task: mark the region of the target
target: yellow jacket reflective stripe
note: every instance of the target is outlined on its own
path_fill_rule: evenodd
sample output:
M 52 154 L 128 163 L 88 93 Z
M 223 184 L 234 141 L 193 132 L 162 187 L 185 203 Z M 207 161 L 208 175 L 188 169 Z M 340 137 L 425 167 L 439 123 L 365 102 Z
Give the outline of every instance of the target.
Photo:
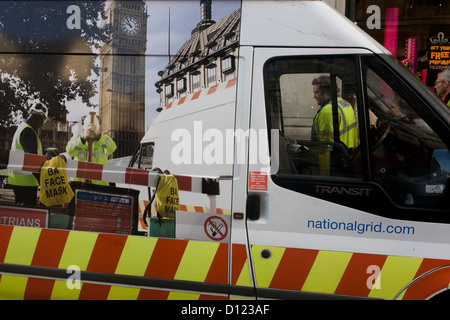
M 39 186 L 39 183 L 35 177 L 31 172 L 21 171 L 16 171 L 10 170 L 8 176 L 8 180 L 9 184 L 13 185 L 24 186 Z M 38 143 L 38 149 L 37 151 L 39 155 L 43 155 L 41 142 L 38 136 L 34 130 L 30 125 L 23 121 L 18 127 L 14 135 L 11 148 L 11 151 L 20 150 L 24 150 L 24 149 L 20 141 L 20 137 L 24 129 L 29 128 L 33 130 L 36 135 Z
M 108 135 L 102 134 L 100 139 L 96 141 L 93 141 L 92 152 L 92 157 L 91 162 L 101 164 L 108 164 L 108 155 L 112 154 L 116 149 L 116 143 Z M 66 151 L 76 160 L 81 161 L 87 161 L 88 147 L 88 143 L 82 141 L 81 137 L 78 135 L 73 137 L 68 143 L 66 147 Z M 109 185 L 108 182 L 99 181 L 93 180 L 92 183 L 97 184 L 105 185 Z M 78 178 L 74 181 L 84 181 L 84 179 L 78 179 Z
M 355 148 L 357 145 L 357 124 L 352 106 L 346 101 L 341 98 L 338 98 L 339 133 L 341 142 L 345 144 L 349 148 Z M 332 103 L 330 101 L 319 110 L 314 119 L 314 131 L 313 133 L 319 141 L 325 141 L 334 142 L 333 118 L 332 111 Z

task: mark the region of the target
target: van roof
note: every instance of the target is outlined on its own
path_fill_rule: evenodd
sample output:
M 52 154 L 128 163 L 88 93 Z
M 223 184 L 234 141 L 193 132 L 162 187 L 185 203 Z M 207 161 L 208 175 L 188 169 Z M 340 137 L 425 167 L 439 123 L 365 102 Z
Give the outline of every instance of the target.
M 270 1 L 242 0 L 242 7 L 240 45 L 249 46 L 322 47 L 337 47 L 366 48 L 376 53 L 389 53 L 386 49 L 368 35 L 343 15 L 322 1 Z

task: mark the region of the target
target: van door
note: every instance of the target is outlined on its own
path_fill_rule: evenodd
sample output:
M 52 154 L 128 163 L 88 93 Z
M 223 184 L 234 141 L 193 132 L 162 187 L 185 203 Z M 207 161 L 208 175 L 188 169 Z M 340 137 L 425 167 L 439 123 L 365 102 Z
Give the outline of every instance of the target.
M 448 114 L 442 116 L 439 101 L 426 92 L 408 75 L 386 60 L 361 49 L 292 49 L 256 48 L 254 55 L 254 72 L 250 119 L 247 215 L 247 229 L 255 282 L 258 297 L 311 297 L 335 295 L 390 299 L 397 298 L 425 298 L 434 293 L 430 288 L 409 287 L 402 291 L 415 278 L 434 268 L 450 264 L 448 181 L 450 172 L 449 155 Z M 434 290 L 448 288 L 449 274 L 444 281 L 434 285 Z M 353 131 L 351 139 L 345 135 Z

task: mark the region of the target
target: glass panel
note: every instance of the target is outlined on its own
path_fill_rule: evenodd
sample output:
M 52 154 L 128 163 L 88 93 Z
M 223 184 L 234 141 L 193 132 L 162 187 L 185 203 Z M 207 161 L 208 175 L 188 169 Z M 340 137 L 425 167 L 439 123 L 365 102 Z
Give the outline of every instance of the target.
M 366 67 L 365 74 L 367 90 L 368 104 L 370 112 L 370 134 L 374 179 L 383 186 L 393 200 L 399 204 L 437 207 L 448 206 L 447 187 L 450 174 L 450 156 L 447 147 L 421 116 L 416 111 L 414 107 L 417 101 L 413 100 L 414 96 L 406 87 L 398 85 L 400 81 L 393 75 L 385 70 L 379 71 L 372 60 L 373 67 Z
M 101 119 L 99 131 L 117 146 L 114 152 L 104 157 L 106 163 L 124 168 L 129 164 L 147 129 L 163 109 L 183 97 L 203 89 L 207 62 L 237 53 L 239 30 L 240 0 L 214 3 L 212 26 L 208 28 L 202 23 L 200 13 L 206 3 L 195 1 L 94 1 L 0 1 L 0 179 L 6 188 L 0 191 L 1 202 L 15 206 L 15 198 L 6 168 L 17 125 L 29 116 L 28 109 L 37 102 L 47 105 L 49 120 L 39 131 L 36 127 L 43 150 L 48 149 L 54 154 L 64 153 L 72 136 L 77 137 L 84 132 L 80 119 L 94 111 Z M 72 207 L 53 206 L 50 210 L 49 227 L 73 229 L 73 218 L 76 214 Z M 134 168 L 149 169 L 153 166 L 150 146 L 145 145 L 132 164 Z M 218 42 L 214 54 L 210 57 L 203 41 L 190 50 L 190 43 L 199 37 L 200 32 L 206 36 L 215 36 L 209 40 Z M 119 183 L 114 187 L 114 181 L 110 181 L 109 187 L 103 186 L 110 193 L 134 192 L 137 188 Z M 37 186 L 32 186 L 32 192 L 22 185 L 19 192 L 39 207 Z M 63 214 L 66 224 L 54 225 L 53 218 Z M 225 45 L 225 38 L 229 37 L 231 30 L 235 30 L 234 42 Z M 216 71 L 210 74 L 210 82 L 222 80 Z M 139 193 L 140 200 L 148 200 L 148 191 Z M 168 44 L 169 8 L 171 17 L 170 30 L 172 36 Z M 110 180 L 117 179 L 98 174 L 96 178 Z M 100 159 L 102 143 L 98 151 L 92 152 Z M 186 77 L 178 86 L 176 80 Z M 195 55 L 197 64 L 191 65 Z M 231 27 L 225 22 L 232 21 Z M 203 28 L 195 28 L 200 23 Z M 88 148 L 85 141 L 82 146 Z M 137 197 L 133 201 L 138 204 Z
M 216 84 L 216 68 L 215 66 L 213 67 L 205 69 L 207 70 L 207 84 L 208 86 L 212 86 Z
M 270 129 L 276 129 L 280 130 L 279 155 L 279 174 L 284 174 L 324 176 L 335 176 L 361 179 L 361 170 L 360 160 L 355 161 L 353 155 L 359 144 L 358 139 L 358 127 L 355 114 L 356 88 L 354 58 L 343 58 L 323 57 L 325 58 L 287 59 L 280 59 L 268 63 L 265 68 L 265 75 L 266 95 Z
M 142 169 L 146 169 L 151 170 L 152 168 L 153 157 L 154 147 L 155 147 L 153 143 L 147 143 L 142 145 L 141 149 L 142 153 L 140 157 L 140 161 L 139 168 Z

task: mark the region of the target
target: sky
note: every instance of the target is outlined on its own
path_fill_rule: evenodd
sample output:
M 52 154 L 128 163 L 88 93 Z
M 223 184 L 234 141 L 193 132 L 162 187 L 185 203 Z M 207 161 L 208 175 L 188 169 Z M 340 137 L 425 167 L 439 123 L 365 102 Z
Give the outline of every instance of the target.
M 201 18 L 200 4 L 200 0 L 152 1 L 146 1 L 149 17 L 147 21 L 147 40 L 146 63 L 146 130 L 153 120 L 159 114 L 155 111 L 159 106 L 159 94 L 157 94 L 155 84 L 160 78 L 157 74 L 159 70 L 164 70 L 169 61 L 168 52 L 169 8 L 170 6 L 170 54 L 174 56 L 184 43 L 190 39 L 192 29 L 194 29 Z M 240 7 L 240 0 L 212 0 L 212 20 L 218 21 L 236 10 Z M 69 111 L 68 118 L 69 121 L 78 121 L 82 116 L 93 110 L 83 105 L 78 99 L 77 101 L 68 103 L 67 107 Z M 90 100 L 98 105 L 98 95 Z

